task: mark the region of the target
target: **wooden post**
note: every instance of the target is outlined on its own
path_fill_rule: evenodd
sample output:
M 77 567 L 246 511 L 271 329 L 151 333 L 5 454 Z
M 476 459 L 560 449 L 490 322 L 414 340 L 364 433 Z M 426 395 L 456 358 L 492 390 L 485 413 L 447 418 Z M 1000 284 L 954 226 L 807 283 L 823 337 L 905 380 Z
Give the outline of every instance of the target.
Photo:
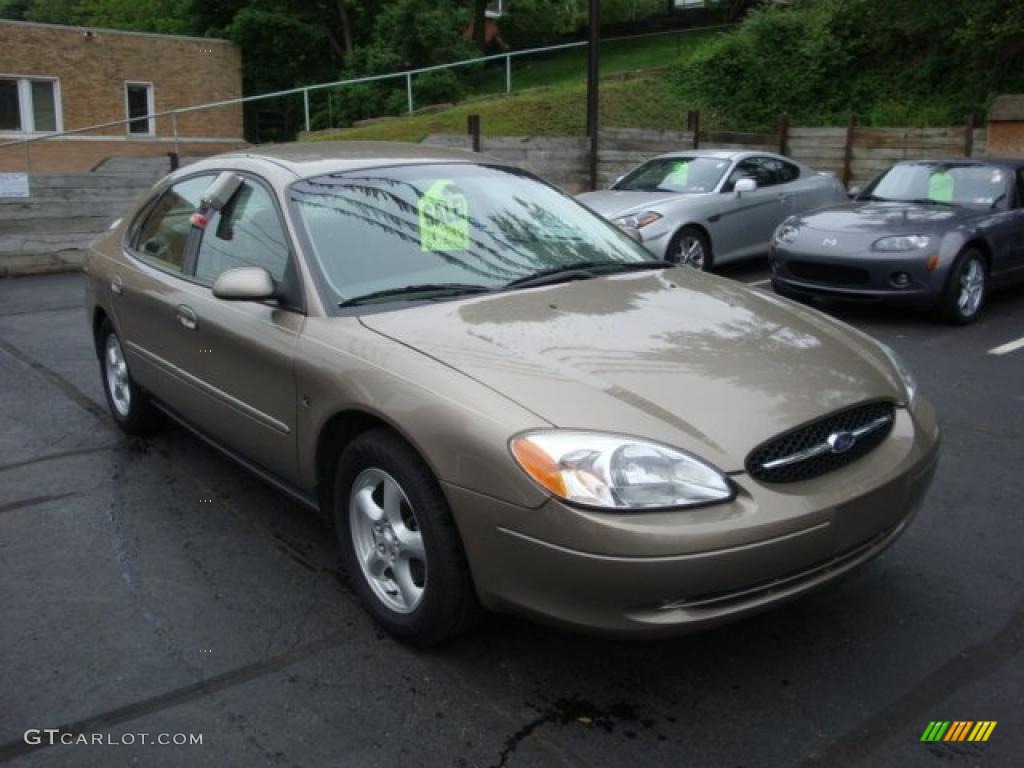
M 470 114 L 467 118 L 467 133 L 471 136 L 472 150 L 475 152 L 480 152 L 480 114 Z
M 692 145 L 693 149 L 699 149 L 700 133 L 700 110 L 688 110 L 687 115 L 687 130 L 692 131 Z
M 778 144 L 778 153 L 782 155 L 787 155 L 787 148 L 789 128 L 789 122 L 788 115 L 784 113 L 779 116 L 777 124 Z
M 598 181 L 599 119 L 599 55 L 600 33 L 600 0 L 590 0 L 589 11 L 589 30 L 587 88 L 587 117 L 586 124 L 589 141 L 588 164 L 590 190 L 597 190 Z
M 976 112 L 971 111 L 968 116 L 967 122 L 965 128 L 963 147 L 963 152 L 965 157 L 971 157 L 973 152 L 973 134 L 977 126 L 977 120 L 978 116 Z
M 844 151 L 844 155 L 842 179 L 843 184 L 848 187 L 852 178 L 852 153 L 857 122 L 857 116 L 852 112 L 849 117 L 846 132 Z

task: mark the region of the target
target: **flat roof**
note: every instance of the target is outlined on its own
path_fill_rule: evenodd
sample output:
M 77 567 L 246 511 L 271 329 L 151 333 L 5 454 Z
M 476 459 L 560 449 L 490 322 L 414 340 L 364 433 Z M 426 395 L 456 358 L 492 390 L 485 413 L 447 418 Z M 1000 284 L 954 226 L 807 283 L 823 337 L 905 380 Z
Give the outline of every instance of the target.
M 0 24 L 79 32 L 93 32 L 105 34 L 139 37 L 148 37 L 164 39 L 174 39 L 208 43 L 217 43 L 236 46 L 235 42 L 221 38 L 213 38 L 143 32 L 110 29 L 98 27 L 75 26 L 16 20 L 0 19 Z

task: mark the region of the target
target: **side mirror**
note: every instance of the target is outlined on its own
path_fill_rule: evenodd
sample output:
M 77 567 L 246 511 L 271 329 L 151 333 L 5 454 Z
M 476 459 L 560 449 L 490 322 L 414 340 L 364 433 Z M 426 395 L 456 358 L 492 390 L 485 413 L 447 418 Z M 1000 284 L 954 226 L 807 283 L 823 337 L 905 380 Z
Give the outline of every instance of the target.
M 261 267 L 240 267 L 223 272 L 215 281 L 212 288 L 213 295 L 219 299 L 231 301 L 261 301 L 274 298 L 276 294 L 276 288 L 273 279 L 267 270 Z
M 851 199 L 855 199 L 859 197 L 863 190 L 862 186 L 854 186 L 848 189 L 848 197 Z
M 757 188 L 756 180 L 748 177 L 744 177 L 737 180 L 734 185 L 733 191 L 738 195 L 755 191 Z

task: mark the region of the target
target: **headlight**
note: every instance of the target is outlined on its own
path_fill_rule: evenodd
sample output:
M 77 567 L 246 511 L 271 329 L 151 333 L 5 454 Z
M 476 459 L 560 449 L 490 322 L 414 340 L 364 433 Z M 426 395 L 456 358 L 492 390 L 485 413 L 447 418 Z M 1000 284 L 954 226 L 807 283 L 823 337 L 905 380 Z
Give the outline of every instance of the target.
M 911 407 L 915 400 L 917 392 L 917 382 L 911 370 L 902 357 L 891 348 L 886 345 L 880 344 L 887 354 L 903 383 L 906 389 L 907 407 Z
M 776 234 L 776 240 L 780 242 L 791 243 L 795 241 L 799 233 L 799 228 L 792 224 L 784 224 L 779 229 Z
M 662 218 L 661 214 L 651 211 L 647 211 L 620 217 L 613 220 L 616 225 L 635 229 L 639 229 L 652 223 Z
M 882 238 L 873 243 L 872 249 L 878 251 L 890 252 L 911 251 L 926 248 L 929 244 L 930 240 L 928 236 L 922 235 L 909 235 L 907 236 L 894 236 Z
M 512 439 L 510 445 L 513 456 L 525 472 L 544 488 L 559 498 L 572 503 L 610 509 L 643 509 L 690 506 L 728 500 L 733 497 L 733 490 L 726 478 L 710 465 L 677 449 L 638 438 L 607 434 L 565 430 L 546 430 L 520 435 Z

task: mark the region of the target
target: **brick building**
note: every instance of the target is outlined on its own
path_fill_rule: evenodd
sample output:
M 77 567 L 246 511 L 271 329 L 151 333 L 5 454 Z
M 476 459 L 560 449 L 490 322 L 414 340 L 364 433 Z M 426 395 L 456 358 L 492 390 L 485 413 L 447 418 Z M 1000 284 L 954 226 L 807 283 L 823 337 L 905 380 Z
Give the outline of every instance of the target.
M 145 115 L 198 104 L 241 97 L 241 53 L 237 45 L 225 40 L 149 34 L 0 20 L 0 143 L 134 118 L 130 123 L 106 127 L 75 135 L 0 148 L 0 172 L 88 171 L 108 157 L 164 154 L 178 149 L 181 155 L 205 155 L 224 151 L 243 143 L 242 108 L 238 104 L 169 117 L 147 119 Z

